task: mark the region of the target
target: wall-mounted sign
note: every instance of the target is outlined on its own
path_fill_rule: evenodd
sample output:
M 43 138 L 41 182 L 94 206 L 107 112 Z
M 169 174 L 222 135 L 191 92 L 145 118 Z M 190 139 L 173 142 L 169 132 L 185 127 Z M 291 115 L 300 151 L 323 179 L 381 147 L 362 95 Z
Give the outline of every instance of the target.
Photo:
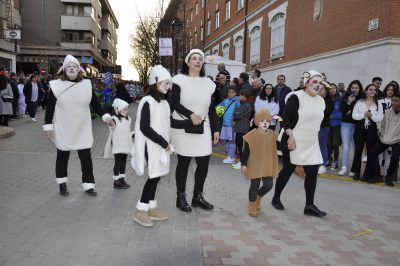
M 372 31 L 378 29 L 379 27 L 379 18 L 375 18 L 375 19 L 369 21 L 368 30 L 368 31 Z
M 159 55 L 162 56 L 171 56 L 173 55 L 172 42 L 172 38 L 159 38 Z
M 17 40 L 21 39 L 21 30 L 17 29 L 7 29 L 9 30 L 4 30 L 4 34 L 6 39 L 17 39 Z

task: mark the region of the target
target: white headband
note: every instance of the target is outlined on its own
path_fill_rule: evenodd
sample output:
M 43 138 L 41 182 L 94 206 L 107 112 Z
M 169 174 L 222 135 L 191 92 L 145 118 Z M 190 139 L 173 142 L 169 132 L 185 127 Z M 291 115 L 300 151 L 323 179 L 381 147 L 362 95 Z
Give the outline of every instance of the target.
M 80 63 L 75 57 L 71 55 L 67 55 L 64 60 L 62 65 L 57 72 L 57 74 L 61 73 L 66 67 L 68 63 L 72 62 L 72 63 L 76 64 L 79 68 L 79 69 L 81 72 L 86 73 L 84 69 L 80 66 Z
M 186 65 L 189 61 L 190 57 L 194 54 L 198 54 L 203 58 L 204 58 L 204 54 L 203 51 L 202 51 L 199 49 L 192 49 L 192 51 L 191 49 L 185 58 Z

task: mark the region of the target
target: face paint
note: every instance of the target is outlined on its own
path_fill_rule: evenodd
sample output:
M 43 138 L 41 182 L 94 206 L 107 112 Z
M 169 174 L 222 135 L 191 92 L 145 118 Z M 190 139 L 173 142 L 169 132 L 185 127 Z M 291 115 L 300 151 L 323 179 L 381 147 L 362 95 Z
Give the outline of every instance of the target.
M 169 90 L 171 86 L 170 87 L 170 82 L 166 80 L 167 81 L 160 82 L 162 83 L 157 83 L 157 87 L 158 91 L 162 93 L 162 94 L 166 94 Z
M 271 123 L 266 120 L 263 120 L 259 122 L 258 121 L 257 128 L 262 131 L 266 131 L 268 128 L 270 124 Z
M 64 70 L 69 80 L 75 80 L 77 78 L 79 71 L 79 66 L 74 63 L 71 62 L 67 64 Z
M 321 89 L 322 87 L 321 81 L 322 83 L 322 78 L 319 76 L 315 76 L 308 81 L 307 86 L 307 91 L 313 96 L 319 95 L 318 94 Z

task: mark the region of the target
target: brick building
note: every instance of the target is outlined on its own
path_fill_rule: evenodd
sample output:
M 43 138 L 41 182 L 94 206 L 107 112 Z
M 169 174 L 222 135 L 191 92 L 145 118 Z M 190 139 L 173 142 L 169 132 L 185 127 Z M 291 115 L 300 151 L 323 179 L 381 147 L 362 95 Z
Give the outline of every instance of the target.
M 171 0 L 171 4 L 179 2 L 181 7 L 176 9 L 176 16 L 184 22 L 184 32 L 186 37 L 183 41 L 181 57 L 189 48 L 201 48 L 207 54 L 217 54 L 226 58 L 245 62 L 249 72 L 257 68 L 261 70 L 263 79 L 275 84 L 277 74 L 286 74 L 287 84 L 292 87 L 297 87 L 300 76 L 305 70 L 314 69 L 326 73 L 329 80 L 333 82 L 343 81 L 347 83 L 354 79 L 360 79 L 363 84 L 368 84 L 375 75 L 383 78 L 383 84 L 392 80 L 400 80 L 400 0 L 360 0 L 356 1 L 344 0 L 189 0 L 185 1 Z

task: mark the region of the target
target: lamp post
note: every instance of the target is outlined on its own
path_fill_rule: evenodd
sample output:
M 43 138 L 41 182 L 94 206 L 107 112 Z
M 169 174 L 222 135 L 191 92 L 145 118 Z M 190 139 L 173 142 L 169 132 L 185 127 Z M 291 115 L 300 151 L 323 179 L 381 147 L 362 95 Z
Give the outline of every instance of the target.
M 177 74 L 178 74 L 178 66 L 179 48 L 179 42 L 181 38 L 181 33 L 183 25 L 179 18 L 175 18 L 177 19 L 173 20 L 172 24 L 171 24 L 173 28 L 175 46 L 174 57 L 174 73 Z

